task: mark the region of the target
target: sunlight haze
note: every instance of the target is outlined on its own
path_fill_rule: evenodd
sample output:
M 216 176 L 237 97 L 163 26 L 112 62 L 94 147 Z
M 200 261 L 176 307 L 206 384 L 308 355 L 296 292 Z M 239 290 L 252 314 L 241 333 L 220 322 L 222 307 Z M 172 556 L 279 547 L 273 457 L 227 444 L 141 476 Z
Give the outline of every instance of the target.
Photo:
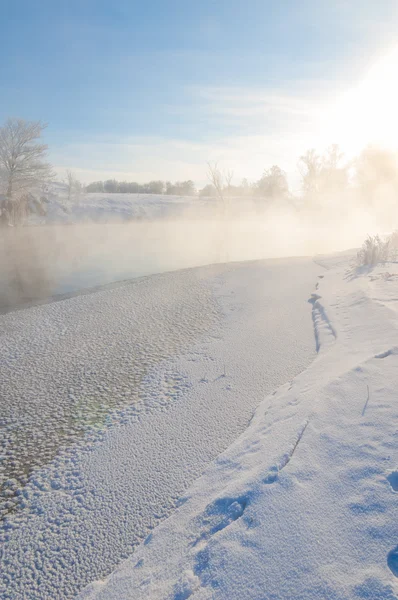
M 2 64 L 2 117 L 7 116 L 6 106 L 13 106 L 13 114 L 50 123 L 44 137 L 51 147 L 51 159 L 61 177 L 67 168 L 76 170 L 83 182 L 111 178 L 143 181 L 169 178 L 192 179 L 200 186 L 206 182 L 205 162 L 216 159 L 234 170 L 236 178 L 258 178 L 263 170 L 276 163 L 286 170 L 294 188 L 298 187 L 296 160 L 308 147 L 323 149 L 336 142 L 350 155 L 369 142 L 391 143 L 394 137 L 393 110 L 395 98 L 393 37 L 398 23 L 398 12 L 395 0 L 336 2 L 316 1 L 272 3 L 258 0 L 222 2 L 205 1 L 197 5 L 176 0 L 165 4 L 159 0 L 144 4 L 122 0 L 110 8 L 109 3 L 73 0 L 60 6 L 48 0 L 33 4 L 25 0 L 15 5 L 7 1 L 0 28 L 0 46 L 12 48 L 19 79 L 10 64 Z M 22 44 L 12 43 L 18 26 Z M 22 110 L 26 96 L 29 100 L 28 110 Z

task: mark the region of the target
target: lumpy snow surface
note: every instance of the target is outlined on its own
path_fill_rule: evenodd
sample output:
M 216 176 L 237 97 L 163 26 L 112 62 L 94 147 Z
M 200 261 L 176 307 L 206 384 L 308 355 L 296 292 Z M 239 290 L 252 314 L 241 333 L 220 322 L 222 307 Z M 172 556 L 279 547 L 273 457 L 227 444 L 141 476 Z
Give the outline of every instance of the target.
M 173 512 L 179 499 L 204 469 L 244 431 L 262 399 L 306 368 L 316 354 L 309 292 L 322 268 L 306 258 L 211 266 L 144 278 L 106 290 L 1 316 L 0 376 L 2 460 L 0 466 L 3 485 L 0 568 L 0 597 L 5 598 L 72 598 L 91 581 L 104 578 L 154 529 L 155 541 L 160 530 L 153 528 Z M 245 492 L 218 499 L 209 487 L 202 528 L 199 515 L 194 517 L 203 548 L 212 537 L 230 531 L 230 524 L 242 522 L 251 505 Z M 204 589 L 196 567 L 187 565 L 180 574 L 174 565 L 169 572 L 172 598 L 185 598 L 191 588 Z M 175 531 L 158 567 L 172 565 L 191 530 L 191 522 L 182 520 L 179 539 L 177 518 Z M 150 597 L 154 591 L 127 577 L 129 598 Z M 295 435 L 305 431 L 306 417 L 301 419 Z M 170 589 L 162 583 L 158 597 Z M 281 427 L 290 441 L 288 427 L 282 422 Z M 216 477 L 222 486 L 223 468 Z M 109 586 L 104 593 L 120 594 Z M 152 572 L 161 582 L 165 574 Z M 144 548 L 156 547 L 148 539 Z
M 395 600 L 398 592 L 398 363 L 398 274 L 393 263 L 366 272 L 355 269 L 341 258 L 336 262 L 325 260 L 318 261 L 324 266 L 310 299 L 318 355 L 309 368 L 262 401 L 246 431 L 219 457 L 181 498 L 179 508 L 150 535 L 110 577 L 87 587 L 80 597 L 86 600 L 184 600 L 188 599 L 263 600 Z

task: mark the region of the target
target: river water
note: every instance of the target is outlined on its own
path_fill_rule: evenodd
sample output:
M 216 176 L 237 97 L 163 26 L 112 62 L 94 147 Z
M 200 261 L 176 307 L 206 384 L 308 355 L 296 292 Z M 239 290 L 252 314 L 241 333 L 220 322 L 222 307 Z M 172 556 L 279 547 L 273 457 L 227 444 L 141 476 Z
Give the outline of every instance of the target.
M 25 227 L 16 229 L 6 228 L 0 230 L 0 313 L 47 301 L 55 297 L 77 293 L 86 289 L 140 276 L 220 261 L 219 247 L 214 235 L 214 227 L 207 227 L 204 237 L 199 235 L 200 226 L 156 222 L 131 224 Z

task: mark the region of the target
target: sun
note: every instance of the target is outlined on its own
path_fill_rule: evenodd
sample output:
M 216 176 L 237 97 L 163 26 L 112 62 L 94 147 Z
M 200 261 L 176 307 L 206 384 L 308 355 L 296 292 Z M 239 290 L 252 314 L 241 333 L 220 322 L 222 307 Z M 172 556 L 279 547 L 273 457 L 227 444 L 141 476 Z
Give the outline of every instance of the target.
M 398 149 L 398 48 L 395 48 L 373 64 L 361 82 L 342 96 L 333 108 L 329 126 L 329 134 L 345 149 L 354 153 L 369 144 Z

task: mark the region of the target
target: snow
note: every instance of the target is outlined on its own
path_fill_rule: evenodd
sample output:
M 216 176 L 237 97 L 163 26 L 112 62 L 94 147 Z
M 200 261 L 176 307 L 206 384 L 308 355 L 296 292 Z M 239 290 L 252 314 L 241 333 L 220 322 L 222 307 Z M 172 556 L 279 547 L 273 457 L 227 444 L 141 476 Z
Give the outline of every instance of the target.
M 108 193 L 84 193 L 77 197 L 68 200 L 66 187 L 61 184 L 55 184 L 52 188 L 45 206 L 47 214 L 42 216 L 34 214 L 30 215 L 29 224 L 115 223 L 120 222 L 158 220 L 171 220 L 189 216 L 211 218 L 225 216 L 222 203 L 216 197 L 188 196 L 180 196 L 160 194 Z M 229 218 L 240 217 L 247 214 L 262 215 L 270 206 L 263 198 L 253 196 L 227 197 Z M 280 200 L 278 204 L 278 212 L 284 213 L 289 212 L 295 212 L 291 202 Z
M 260 400 L 305 369 L 316 354 L 308 295 L 321 268 L 310 259 L 290 259 L 211 266 L 142 278 L 112 288 L 0 316 L 0 343 L 2 415 L 2 474 L 7 483 L 3 506 L 8 513 L 1 528 L 0 591 L 1 598 L 71 598 L 91 581 L 104 578 L 146 538 L 156 525 L 172 514 L 179 500 L 204 469 L 245 430 Z M 247 511 L 240 496 L 228 504 L 222 523 L 242 521 Z M 192 566 L 178 580 L 180 598 L 202 582 Z M 223 502 L 207 514 L 217 528 L 217 515 L 223 513 Z
M 195 599 L 350 600 L 355 599 L 392 600 L 398 597 L 398 441 L 396 392 L 398 388 L 397 347 L 398 273 L 394 273 L 395 265 L 380 266 L 368 272 L 356 270 L 344 254 L 336 259 L 317 259 L 318 264 L 324 266 L 310 300 L 318 352 L 316 358 L 307 369 L 263 399 L 247 428 L 206 470 L 180 499 L 178 509 L 154 530 L 111 575 L 88 586 L 78 597 L 85 600 Z M 256 363 L 260 344 L 251 358 Z M 243 343 L 234 348 L 238 353 Z
M 85 193 L 78 199 L 67 202 L 67 192 L 60 186 L 51 194 L 47 206 L 47 214 L 42 217 L 38 215 L 31 215 L 29 219 L 31 224 L 44 223 L 53 223 L 62 224 L 95 222 L 102 223 L 120 222 L 144 219 L 170 219 L 181 216 L 187 211 L 194 209 L 198 211 L 216 211 L 217 203 L 214 198 L 199 198 L 195 196 L 178 196 L 155 194 Z M 240 204 L 253 204 L 253 199 L 239 199 Z

